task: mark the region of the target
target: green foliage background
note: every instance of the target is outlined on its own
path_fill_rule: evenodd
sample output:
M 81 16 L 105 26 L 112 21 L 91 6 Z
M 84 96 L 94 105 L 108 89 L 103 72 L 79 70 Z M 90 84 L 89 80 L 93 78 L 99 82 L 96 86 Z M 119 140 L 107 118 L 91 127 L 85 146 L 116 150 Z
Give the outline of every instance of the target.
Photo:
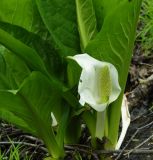
M 153 46 L 153 1 L 151 0 L 143 0 L 142 3 L 142 5 L 140 15 L 139 23 L 138 27 L 137 36 L 136 42 L 140 45 L 142 53 L 142 54 L 146 55 L 151 54 L 152 56 Z

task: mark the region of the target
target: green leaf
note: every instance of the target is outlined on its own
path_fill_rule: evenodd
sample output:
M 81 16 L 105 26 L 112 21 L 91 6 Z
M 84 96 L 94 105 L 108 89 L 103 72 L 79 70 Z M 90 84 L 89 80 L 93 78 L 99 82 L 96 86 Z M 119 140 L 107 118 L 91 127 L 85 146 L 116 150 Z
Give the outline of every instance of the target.
M 75 144 L 79 142 L 79 139 L 81 135 L 81 117 L 79 116 L 75 116 L 73 117 L 72 117 L 68 124 L 67 129 L 66 127 L 65 142 L 67 144 Z
M 5 59 L 7 63 L 7 65 L 9 69 L 12 74 L 12 76 L 14 80 L 18 87 L 20 86 L 20 85 L 24 80 L 31 72 L 27 66 L 24 62 L 25 61 L 23 61 L 15 55 L 11 53 L 8 51 L 6 51 L 4 55 Z
M 60 115 L 61 117 L 59 121 L 58 120 L 59 124 L 57 132 L 56 139 L 58 144 L 62 149 L 64 146 L 64 142 L 63 144 L 65 136 L 65 135 L 69 120 L 70 114 L 70 107 L 69 106 L 65 104 L 65 107 L 61 109 L 62 111 L 61 115 Z M 59 115 L 60 113 L 61 112 L 58 113 Z
M 78 28 L 80 35 L 81 44 L 82 50 L 84 50 L 90 40 L 93 39 L 96 34 L 97 30 L 96 25 L 96 18 L 94 9 L 93 5 L 92 0 L 75 0 L 76 4 L 77 19 L 78 23 Z
M 45 0 L 36 0 L 36 1 L 38 8 L 38 9 L 43 20 L 51 35 L 51 37 L 53 40 L 54 44 L 61 54 L 61 56 L 64 56 L 73 55 L 80 52 L 80 48 L 79 43 L 80 45 L 79 38 L 79 37 L 77 29 L 77 21 L 76 14 L 75 1 L 71 0 L 49 0 L 51 1 Z
M 27 67 L 23 61 L 16 56 L 9 53 L 8 52 L 5 48 L 0 55 L 0 69 L 1 67 L 0 74 L 0 90 L 11 90 L 18 89 L 18 87 L 23 81 L 30 73 L 29 69 Z M 19 63 L 16 63 L 17 62 Z
M 24 82 L 17 93 L 15 94 L 12 93 L 7 91 L 0 91 L 0 110 L 6 110 L 6 112 L 10 112 L 20 119 L 24 121 L 28 126 L 27 130 L 28 129 L 32 128 L 35 132 L 37 136 L 43 139 L 50 153 L 56 158 L 61 155 L 64 153 L 63 152 L 59 147 L 56 141 L 55 136 L 51 127 L 51 121 L 52 123 L 51 114 L 53 108 L 56 104 L 56 101 L 54 101 L 54 97 L 58 97 L 58 95 L 55 91 L 50 85 L 50 83 L 48 79 L 43 75 L 39 72 L 33 72 Z M 19 126 L 18 121 L 14 121 L 15 124 Z M 60 101 L 58 99 L 57 103 Z
M 100 60 L 109 62 L 113 64 L 117 69 L 119 73 L 119 81 L 122 89 L 122 93 L 119 99 L 109 107 L 109 117 L 110 115 L 109 124 L 109 131 L 108 136 L 112 143 L 113 144 L 115 144 L 117 140 L 118 134 L 118 129 L 119 123 L 122 97 L 124 90 L 126 82 L 128 71 L 133 49 L 135 36 L 136 27 L 140 8 L 141 2 L 141 0 L 134 0 L 130 1 L 124 0 L 122 2 L 118 3 L 118 1 L 112 2 L 114 1 L 110 1 L 115 5 L 114 9 L 110 6 L 109 1 L 105 2 L 106 5 L 107 2 L 107 7 L 104 5 L 107 11 L 106 12 L 101 30 L 100 31 L 92 42 L 91 40 L 85 50 L 94 57 Z
M 16 124 L 16 126 L 22 129 L 27 132 L 29 132 L 35 135 L 36 134 L 34 130 L 30 128 L 31 127 L 27 125 L 24 120 L 23 120 L 15 115 L 11 112 L 10 112 L 5 109 L 1 109 L 0 107 L 0 118 L 6 121 L 10 122 L 14 124 Z
M 9 82 L 8 77 L 7 77 L 1 73 L 0 74 L 0 90 L 9 89 L 11 89 Z
M 12 93 L 8 91 L 0 91 L 0 101 L 1 99 L 0 106 L 0 110 L 3 111 L 1 115 L 0 116 L 3 116 L 0 118 L 2 118 L 11 122 L 19 126 L 20 126 L 20 123 L 17 123 L 21 121 L 19 121 L 14 118 L 14 119 L 12 118 L 15 117 L 14 116 L 23 121 L 28 117 L 29 119 L 29 117 L 30 116 L 25 114 L 28 112 L 26 108 L 25 106 L 24 108 L 24 104 L 21 99 Z M 6 113 L 8 113 L 12 114 L 13 117 L 8 118 Z M 30 126 L 26 126 L 28 125 L 24 126 L 25 127 L 25 131 L 29 130 Z M 24 116 L 25 116 L 26 115 L 26 117 L 21 117 Z M 11 120 L 13 119 L 13 121 Z
M 78 84 L 79 78 L 80 80 L 81 71 L 81 67 L 73 60 L 69 58 L 66 60 L 68 60 L 67 71 L 68 84 L 70 88 L 71 88 Z
M 39 55 L 43 61 L 48 71 L 52 74 L 58 76 L 56 77 L 60 77 L 63 70 L 61 70 L 62 66 L 62 61 L 55 48 L 54 49 L 50 41 L 44 40 L 39 36 L 38 35 L 28 31 L 18 26 L 7 23 L 1 22 L 0 20 L 0 25 L 1 29 L 5 30 L 5 31 L 14 36 L 14 38 L 18 39 L 19 40 L 30 47 L 36 50 L 36 51 Z
M 6 72 L 6 65 L 4 57 L 3 58 L 1 51 L 0 54 L 0 73 L 1 73 L 5 74 Z
M 107 16 L 117 8 L 120 2 L 123 2 L 119 0 L 106 0 L 108 1 L 104 0 L 92 0 L 93 2 L 93 6 L 94 4 L 95 11 L 97 22 L 97 28 L 99 32 L 102 28 L 102 27 L 104 20 L 106 17 Z
M 93 39 L 97 32 L 96 23 L 96 18 L 94 8 L 92 2 L 92 0 L 75 0 L 76 6 L 77 17 L 78 25 L 78 29 L 79 31 L 81 44 L 80 45 L 82 49 L 83 52 L 84 50 L 89 41 Z M 80 70 L 81 70 L 77 65 L 69 60 L 69 63 L 67 68 L 68 80 L 69 86 L 72 87 L 78 83 L 79 78 L 80 74 Z
M 10 74 L 10 70 L 9 70 L 6 62 L 4 56 L 4 51 L 6 50 L 1 50 L 0 53 L 0 90 L 8 89 L 6 90 L 11 89 L 13 89 L 11 86 L 12 83 L 10 82 L 12 82 L 10 78 L 12 78 L 12 76 Z
M 66 87 L 56 78 L 48 73 L 42 60 L 35 50 L 34 50 L 13 37 L 6 32 L 4 30 L 0 29 L 0 43 L 2 44 L 7 48 L 17 55 L 19 57 L 24 60 L 29 67 L 33 70 L 42 72 L 45 75 L 50 79 L 51 83 L 51 84 L 54 88 L 54 89 L 59 91 L 59 95 L 60 93 L 70 105 L 74 107 L 77 107 L 78 105 L 77 99 L 68 91 L 67 87 Z
M 126 1 L 124 0 L 123 2 L 119 3 L 119 5 L 115 4 L 118 6 L 112 12 L 105 17 L 103 25 L 101 31 L 99 32 L 94 40 L 90 42 L 86 49 L 87 53 L 89 53 L 94 57 L 103 61 L 107 61 L 115 65 L 118 70 L 120 77 L 120 83 L 121 85 L 125 84 L 128 70 L 131 57 L 132 53 L 135 35 L 135 31 L 140 8 L 141 0 L 131 1 L 133 2 Z
M 102 26 L 104 17 L 103 14 L 104 7 L 102 5 L 102 0 L 92 0 L 94 8 L 95 8 L 95 14 L 97 21 L 97 30 L 100 31 Z
M 3 30 L 1 28 L 0 31 L 0 43 L 2 44 L 7 48 L 13 52 L 22 59 L 29 65 L 29 67 L 35 70 L 38 70 L 46 74 L 46 70 L 44 64 L 41 59 L 36 52 L 36 51 L 29 47 L 13 37 L 9 34 Z
M 6 22 L 11 24 L 19 26 L 32 32 L 37 33 L 44 38 L 46 38 L 46 35 L 47 31 L 42 21 L 38 11 L 34 0 L 21 0 L 23 1 L 17 0 L 1 0 L 0 7 L 0 21 Z

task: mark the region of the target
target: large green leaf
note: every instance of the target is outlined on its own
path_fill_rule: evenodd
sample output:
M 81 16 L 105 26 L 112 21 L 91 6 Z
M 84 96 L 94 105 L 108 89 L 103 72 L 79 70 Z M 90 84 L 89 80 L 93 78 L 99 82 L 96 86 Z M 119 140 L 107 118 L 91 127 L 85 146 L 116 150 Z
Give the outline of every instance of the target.
M 46 73 L 46 70 L 43 62 L 39 56 L 36 52 L 36 51 L 26 45 L 20 41 L 16 39 L 12 36 L 6 32 L 4 30 L 0 29 L 0 43 L 2 44 L 11 51 L 15 53 L 16 55 L 22 59 L 28 64 L 30 68 L 35 70 L 39 70 L 44 73 Z
M 95 10 L 97 21 L 97 27 L 98 31 L 100 31 L 103 24 L 103 22 L 106 16 L 107 15 L 111 12 L 118 6 L 121 1 L 119 0 L 106 0 L 108 1 L 104 0 L 92 0 L 93 2 L 93 3 Z
M 74 144 L 79 142 L 79 139 L 81 135 L 81 117 L 79 116 L 75 116 L 73 117 L 72 117 L 68 124 L 66 131 L 65 138 L 65 143 L 68 144 Z
M 113 9 L 109 5 L 109 1 L 105 1 L 104 6 L 106 8 L 105 15 L 102 27 L 100 31 L 94 40 L 90 41 L 86 49 L 86 52 L 98 59 L 112 63 L 117 69 L 119 73 L 119 81 L 122 89 L 122 93 L 119 99 L 114 103 L 110 106 L 109 111 L 110 116 L 109 127 L 109 133 L 108 137 L 114 145 L 117 139 L 118 132 L 118 128 L 120 116 L 120 110 L 122 98 L 126 82 L 129 66 L 132 54 L 133 47 L 134 43 L 136 27 L 138 17 L 141 3 L 141 0 L 134 0 L 130 1 L 124 0 L 119 3 L 117 2 L 119 1 L 111 1 L 111 3 L 114 3 Z M 106 3 L 108 3 L 107 6 L 109 7 L 106 7 Z M 114 114 L 117 113 L 119 114 Z
M 32 129 L 35 134 L 39 137 L 43 139 L 50 153 L 54 156 L 61 155 L 63 154 L 57 143 L 55 139 L 55 136 L 51 127 L 51 121 L 52 123 L 51 114 L 52 110 L 53 112 L 53 107 L 57 107 L 58 108 L 60 104 L 60 98 L 58 94 L 51 86 L 49 80 L 43 75 L 39 72 L 33 72 L 23 83 L 19 90 L 18 90 L 16 94 L 6 91 L 0 91 L 0 110 L 5 110 L 3 111 L 9 112 L 13 115 L 14 115 L 18 118 L 15 122 L 15 118 L 13 121 L 16 125 L 20 126 L 19 121 L 20 123 L 19 118 L 20 119 L 26 123 L 28 125 L 24 127 L 26 128 L 27 127 L 26 131 Z M 5 116 L 1 117 L 5 119 Z M 10 120 L 7 117 L 6 120 Z M 58 101 L 57 97 L 59 97 Z
M 37 33 L 45 38 L 46 38 L 46 35 L 47 31 L 45 28 L 44 24 L 43 24 L 40 16 L 38 11 L 34 0 L 1 0 L 0 5 L 0 19 L 1 21 L 16 25 L 26 29 L 29 31 L 36 33 Z
M 80 35 L 81 42 L 81 46 L 83 50 L 84 50 L 84 49 L 87 45 L 90 40 L 94 37 L 97 31 L 97 26 L 95 13 L 93 5 L 92 0 L 75 0 L 76 4 L 77 19 L 78 23 L 78 27 Z
M 123 2 L 119 0 L 106 0 L 108 1 L 104 0 L 91 0 L 93 1 L 94 9 L 95 7 L 95 12 L 97 20 L 97 27 L 98 31 L 100 31 L 102 27 L 104 19 L 107 18 L 105 17 L 109 15 L 107 14 L 109 14 L 118 7 L 119 3 Z
M 23 81 L 30 73 L 30 71 L 29 69 L 24 62 L 15 55 L 10 53 L 9 52 L 8 50 L 4 49 L 1 51 L 0 52 L 0 90 L 11 90 L 18 89 L 19 86 Z
M 59 124 L 57 132 L 56 139 L 58 144 L 62 149 L 64 146 L 64 142 L 63 144 L 65 137 L 66 131 L 68 124 L 68 123 L 70 119 L 70 107 L 66 104 L 65 103 L 65 107 L 60 108 L 62 112 L 60 115 L 59 109 L 58 109 L 54 107 L 54 112 L 56 109 L 56 113 L 58 110 L 58 117 L 59 115 L 61 116 L 59 120 L 58 119 Z
M 62 56 L 73 55 L 80 52 L 80 45 L 78 33 L 77 28 L 77 21 L 76 14 L 75 1 L 73 0 L 36 0 L 37 5 L 41 16 L 45 24 L 49 31 L 54 42 L 54 45 L 59 49 Z
M 6 31 L 10 34 L 14 36 L 14 37 L 30 47 L 36 50 L 36 51 L 39 55 L 43 61 L 47 69 L 50 73 L 55 75 L 57 76 L 61 76 L 62 71 L 64 71 L 60 68 L 62 68 L 62 64 L 61 59 L 55 48 L 54 49 L 50 41 L 44 40 L 38 35 L 28 31 L 18 26 L 7 23 L 1 22 L 0 20 L 0 25 L 1 29 L 2 29 Z
M 93 5 L 92 0 L 75 0 L 76 6 L 77 19 L 78 27 L 80 38 L 80 45 L 83 53 L 86 46 L 87 46 L 88 42 L 94 38 L 97 32 L 97 28 L 96 27 L 97 23 L 96 22 L 96 18 L 94 9 Z M 80 70 L 81 70 L 78 66 L 78 65 L 73 62 L 74 61 L 69 60 L 68 67 L 67 66 L 68 78 L 68 82 L 70 87 L 72 87 L 77 84 L 80 76 Z
M 14 124 L 25 131 L 29 133 L 29 132 L 35 135 L 36 135 L 35 131 L 34 130 L 29 127 L 31 126 L 28 126 L 26 122 L 20 118 L 15 115 L 11 112 L 5 109 L 0 108 L 0 119 L 2 119 L 8 122 L 12 122 L 10 123 Z
M 13 89 L 13 90 L 17 88 L 17 85 L 14 79 L 11 71 L 10 68 L 7 63 L 4 56 L 5 50 L 5 49 L 2 51 L 0 51 L 0 90 L 9 90 Z
M 11 73 L 12 77 L 14 80 L 17 86 L 17 89 L 20 85 L 24 80 L 31 72 L 27 66 L 24 62 L 25 61 L 23 61 L 15 55 L 10 53 L 9 51 L 5 51 L 4 56 L 6 62 L 8 67 L 7 66 L 7 71 L 8 69 Z
M 56 78 L 52 75 L 50 75 L 45 66 L 42 60 L 35 50 L 26 45 L 20 41 L 16 39 L 6 32 L 4 30 L 0 29 L 0 43 L 4 45 L 4 46 L 10 50 L 24 61 L 30 68 L 31 69 L 35 71 L 39 71 L 41 72 L 49 78 L 54 89 L 59 91 L 59 95 L 60 93 L 70 105 L 74 107 L 78 107 L 78 102 L 76 98 L 71 94 L 67 87 L 66 87 Z
M 1 50 L 0 53 L 0 90 L 3 89 L 10 89 L 10 85 L 8 79 L 6 75 L 7 69 L 7 65 L 4 58 L 2 54 L 2 52 L 5 52 Z
M 86 51 L 94 57 L 103 61 L 107 61 L 115 65 L 118 70 L 120 78 L 120 84 L 124 86 L 126 81 L 126 78 L 132 53 L 135 35 L 136 26 L 140 8 L 141 0 L 131 1 L 124 0 L 118 4 L 117 2 L 116 6 L 118 6 L 109 14 L 104 18 L 104 22 L 100 32 L 99 32 L 94 40 L 90 42 L 86 49 Z
M 6 70 L 6 65 L 4 57 L 3 58 L 2 54 L 0 50 L 0 73 L 1 73 L 5 74 Z

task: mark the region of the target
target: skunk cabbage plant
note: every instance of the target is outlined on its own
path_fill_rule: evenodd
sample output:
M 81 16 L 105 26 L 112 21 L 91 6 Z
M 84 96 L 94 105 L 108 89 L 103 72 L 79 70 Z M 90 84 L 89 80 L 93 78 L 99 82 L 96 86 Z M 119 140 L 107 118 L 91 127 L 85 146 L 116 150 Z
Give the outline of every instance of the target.
M 103 125 L 105 116 L 104 112 L 105 112 L 107 106 L 118 98 L 119 95 L 121 90 L 119 85 L 118 78 L 118 73 L 115 67 L 111 64 L 107 62 L 98 61 L 87 54 L 81 54 L 70 57 L 74 60 L 81 66 L 82 70 L 79 82 L 78 88 L 78 92 L 80 96 L 80 100 L 79 101 L 82 106 L 86 105 L 84 104 L 89 104 L 96 112 L 97 110 L 97 118 L 95 126 L 96 126 L 95 135 L 95 136 L 99 138 L 103 138 L 103 129 L 104 131 Z M 94 130 L 93 127 L 92 130 Z
M 42 139 L 50 155 L 49 159 L 63 159 L 65 155 L 64 148 L 64 144 L 73 143 L 78 143 L 82 128 L 81 127 L 83 121 L 89 130 L 91 135 L 91 140 L 93 147 L 97 146 L 97 138 L 103 140 L 104 136 L 107 140 L 100 148 L 111 149 L 119 149 L 123 140 L 129 124 L 129 117 L 127 105 L 122 105 L 122 101 L 131 58 L 134 44 L 137 22 L 141 5 L 141 0 L 24 0 L 20 1 L 12 0 L 1 0 L 0 5 L 0 118 L 12 123 L 24 131 L 29 133 Z M 118 144 L 118 133 L 121 114 L 122 111 L 123 129 Z

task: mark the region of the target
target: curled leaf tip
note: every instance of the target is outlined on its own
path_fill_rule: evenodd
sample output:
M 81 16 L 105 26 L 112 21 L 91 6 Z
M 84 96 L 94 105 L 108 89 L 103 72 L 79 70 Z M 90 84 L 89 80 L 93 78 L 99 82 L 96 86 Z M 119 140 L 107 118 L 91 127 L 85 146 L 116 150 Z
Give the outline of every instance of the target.
M 126 96 L 124 95 L 123 97 L 121 109 L 122 121 L 122 129 L 119 139 L 115 148 L 117 150 L 119 150 L 122 144 L 126 134 L 129 126 L 130 124 L 131 118 L 130 120 L 130 115 L 128 107 L 128 102 Z
M 57 126 L 57 124 L 58 124 L 56 119 L 52 111 L 51 113 L 52 123 L 52 127 Z

